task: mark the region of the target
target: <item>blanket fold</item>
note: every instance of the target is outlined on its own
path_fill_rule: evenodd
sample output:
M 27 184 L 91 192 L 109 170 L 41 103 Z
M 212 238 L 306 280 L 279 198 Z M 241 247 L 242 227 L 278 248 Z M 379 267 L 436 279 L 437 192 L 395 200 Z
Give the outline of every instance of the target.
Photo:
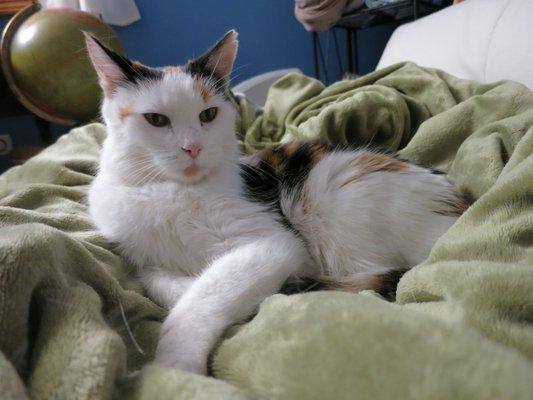
M 289 296 L 277 295 L 265 300 L 253 321 L 231 328 L 211 357 L 215 379 L 150 365 L 165 311 L 145 297 L 132 268 L 94 228 L 86 211 L 85 193 L 94 173 L 105 132 L 103 125 L 95 124 L 76 129 L 37 156 L 0 176 L 0 399 L 48 398 L 69 399 L 117 398 L 154 399 L 379 399 L 530 399 L 533 388 L 533 93 L 514 81 L 483 84 L 457 79 L 443 72 L 403 62 L 352 81 L 342 81 L 326 87 L 314 79 L 294 74 L 283 77 L 271 89 L 263 112 L 256 117 L 244 99 L 239 99 L 238 136 L 247 152 L 290 140 L 322 140 L 337 144 L 377 145 L 398 152 L 402 157 L 444 171 L 474 204 L 435 245 L 427 261 L 407 273 L 399 283 L 396 304 L 389 303 L 370 291 L 358 294 L 319 292 Z

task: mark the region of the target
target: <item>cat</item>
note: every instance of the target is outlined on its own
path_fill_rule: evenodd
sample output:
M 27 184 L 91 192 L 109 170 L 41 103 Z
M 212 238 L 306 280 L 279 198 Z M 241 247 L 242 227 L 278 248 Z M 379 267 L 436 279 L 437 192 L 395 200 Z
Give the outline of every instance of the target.
M 419 264 L 426 259 L 434 243 L 456 220 L 467 207 L 446 177 L 383 152 L 366 149 L 343 149 L 317 143 L 288 143 L 264 150 L 241 161 L 235 126 L 236 110 L 228 85 L 238 46 L 236 31 L 230 31 L 209 50 L 183 67 L 150 68 L 113 52 L 86 33 L 87 49 L 104 94 L 101 112 L 108 131 L 102 150 L 98 172 L 88 191 L 89 212 L 96 226 L 138 269 L 139 278 L 150 297 L 170 311 L 162 326 L 154 362 L 168 366 L 202 374 L 206 373 L 209 353 L 227 326 L 250 316 L 262 300 L 280 290 L 285 281 L 315 281 L 326 287 L 344 290 L 383 289 L 390 276 Z

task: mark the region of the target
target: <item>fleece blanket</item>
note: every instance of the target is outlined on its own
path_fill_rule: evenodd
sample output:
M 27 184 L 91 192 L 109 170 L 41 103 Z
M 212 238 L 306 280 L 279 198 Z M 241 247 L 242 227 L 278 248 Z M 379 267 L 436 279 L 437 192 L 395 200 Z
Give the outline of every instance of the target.
M 399 283 L 396 303 L 390 303 L 371 292 L 357 293 L 319 292 L 267 298 L 252 321 L 229 329 L 212 356 L 213 377 L 203 377 L 150 364 L 165 311 L 146 298 L 130 267 L 94 228 L 88 217 L 84 197 L 95 170 L 106 128 L 97 123 L 76 129 L 37 156 L 0 176 L 0 399 L 247 399 L 532 399 L 533 386 L 533 94 L 520 84 L 507 81 L 484 85 L 455 78 L 444 73 L 407 63 L 395 65 L 355 80 L 339 82 L 327 88 L 317 81 L 301 75 L 287 75 L 273 86 L 260 116 L 241 98 L 238 132 L 247 152 L 291 139 L 321 139 L 334 143 L 376 144 L 399 152 L 402 157 L 443 170 L 474 204 L 435 245 L 427 261 L 407 273 Z

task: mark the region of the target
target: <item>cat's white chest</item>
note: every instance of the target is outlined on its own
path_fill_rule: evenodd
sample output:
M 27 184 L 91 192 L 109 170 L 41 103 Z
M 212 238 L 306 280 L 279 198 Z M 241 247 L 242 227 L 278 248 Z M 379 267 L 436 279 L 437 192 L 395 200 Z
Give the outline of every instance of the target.
M 195 274 L 202 270 L 208 262 L 219 254 L 227 237 L 221 235 L 225 222 L 212 211 L 216 208 L 216 200 L 197 192 L 185 190 L 162 189 L 155 186 L 148 195 L 152 201 L 144 202 L 140 208 L 144 209 L 140 215 L 144 228 L 133 241 L 146 243 L 146 247 L 142 246 L 149 258 L 144 262 L 169 269 L 177 269 L 186 274 Z
M 165 184 L 156 184 L 141 188 L 131 188 L 95 183 L 89 193 L 89 199 L 91 214 L 99 229 L 111 240 L 118 242 L 123 252 L 136 262 L 140 267 L 155 266 L 189 275 L 196 275 L 213 259 L 255 236 L 261 235 L 266 230 L 278 228 L 277 224 L 261 207 L 234 196 L 216 195 L 209 191 L 190 190 L 186 188 Z

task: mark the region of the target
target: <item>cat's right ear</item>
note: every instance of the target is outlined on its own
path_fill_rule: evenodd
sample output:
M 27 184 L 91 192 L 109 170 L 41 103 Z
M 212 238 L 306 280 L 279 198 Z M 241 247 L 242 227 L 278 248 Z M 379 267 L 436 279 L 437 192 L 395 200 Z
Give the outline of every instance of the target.
M 128 60 L 112 51 L 105 46 L 97 39 L 87 32 L 83 32 L 85 37 L 85 41 L 89 57 L 94 67 L 99 79 L 100 84 L 106 96 L 110 96 L 117 88 L 121 83 L 127 81 L 127 76 L 124 67 L 127 68 Z

